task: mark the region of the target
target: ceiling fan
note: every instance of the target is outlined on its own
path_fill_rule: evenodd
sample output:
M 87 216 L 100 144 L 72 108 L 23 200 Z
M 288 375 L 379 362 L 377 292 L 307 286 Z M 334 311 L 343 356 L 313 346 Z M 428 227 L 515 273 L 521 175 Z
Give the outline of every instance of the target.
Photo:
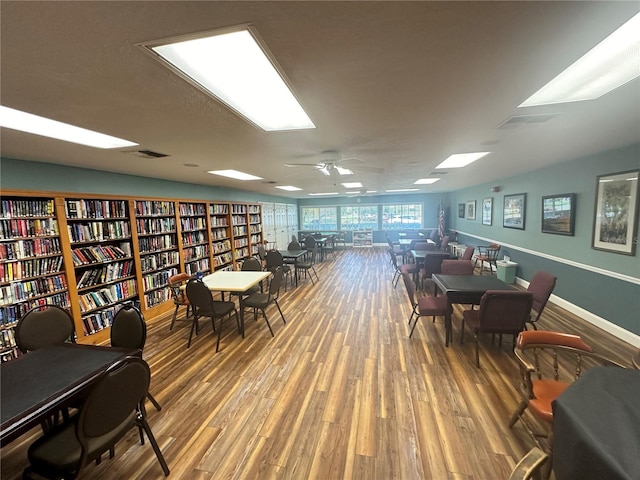
M 385 170 L 382 168 L 353 164 L 353 162 L 363 164 L 363 160 L 354 157 L 350 158 L 342 158 L 339 152 L 332 150 L 321 152 L 321 161 L 314 163 L 284 163 L 284 166 L 291 167 L 310 167 L 314 168 L 323 174 L 328 176 L 337 174 L 340 175 L 349 175 L 354 174 L 353 169 L 377 173 L 381 173 Z

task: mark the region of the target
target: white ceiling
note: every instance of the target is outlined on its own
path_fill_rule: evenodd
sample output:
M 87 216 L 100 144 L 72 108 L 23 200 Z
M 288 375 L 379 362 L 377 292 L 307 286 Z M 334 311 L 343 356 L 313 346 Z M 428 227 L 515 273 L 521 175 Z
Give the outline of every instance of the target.
M 465 169 L 451 170 L 438 184 L 421 186 L 423 192 L 449 191 L 495 180 L 640 141 L 640 83 L 638 79 L 597 100 L 553 107 L 517 109 L 521 102 L 640 10 L 639 2 L 213 2 L 199 1 L 89 2 L 29 2 L 1 0 L 0 5 L 1 31 L 1 104 L 137 142 L 142 148 L 170 155 L 162 159 L 143 159 L 112 150 L 100 150 L 3 129 L 1 137 L 1 156 L 54 163 L 300 198 L 312 192 L 346 191 L 335 176 L 325 177 L 311 167 L 288 168 L 283 163 L 314 163 L 322 160 L 321 151 L 338 150 L 343 158 L 359 158 L 342 164 L 357 172 L 344 180 L 361 181 L 369 190 L 412 187 L 415 180 L 429 175 L 448 154 L 489 150 L 493 153 Z M 137 43 L 246 23 L 253 24 L 286 75 L 294 92 L 317 126 L 315 130 L 269 133 L 259 130 L 177 76 L 141 50 Z M 558 113 L 550 121 L 511 128 L 498 128 L 512 115 Z M 233 168 L 263 177 L 264 181 L 242 182 L 206 174 L 206 170 Z M 301 186 L 303 192 L 285 193 L 268 184 Z M 376 167 L 384 172 L 374 173 L 357 167 Z

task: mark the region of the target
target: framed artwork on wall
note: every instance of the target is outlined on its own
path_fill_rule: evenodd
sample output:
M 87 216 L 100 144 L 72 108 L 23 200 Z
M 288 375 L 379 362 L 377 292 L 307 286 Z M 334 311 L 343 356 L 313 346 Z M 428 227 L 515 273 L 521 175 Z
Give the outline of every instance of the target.
M 503 227 L 523 230 L 525 229 L 526 197 L 526 193 L 519 193 L 521 194 L 506 195 L 504 196 L 503 215 Z
M 466 219 L 471 220 L 475 220 L 476 218 L 476 201 L 467 201 L 466 204 Z
M 575 214 L 575 207 L 576 195 L 572 193 L 568 194 L 562 194 L 546 196 L 542 196 L 542 226 L 541 231 L 545 233 L 574 236 Z
M 482 225 L 492 225 L 492 212 L 493 198 L 484 198 L 482 201 Z
M 458 217 L 461 218 L 465 218 L 465 205 L 464 203 L 460 203 L 459 205 L 458 203 Z
M 598 176 L 596 184 L 596 202 L 595 209 L 592 248 L 621 254 L 634 255 L 637 241 L 638 205 L 638 170 Z

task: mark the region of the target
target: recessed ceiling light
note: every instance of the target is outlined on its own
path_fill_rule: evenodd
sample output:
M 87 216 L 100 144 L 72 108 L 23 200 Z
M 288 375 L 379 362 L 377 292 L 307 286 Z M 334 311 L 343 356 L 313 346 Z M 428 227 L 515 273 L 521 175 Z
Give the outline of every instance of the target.
M 277 186 L 274 188 L 276 188 L 287 191 L 299 191 L 303 189 L 293 186 Z
M 559 103 L 583 101 L 596 99 L 640 76 L 640 13 L 638 13 L 543 87 L 522 103 L 519 107 L 526 107 Z
M 455 154 L 451 155 L 444 161 L 437 166 L 436 165 L 436 169 L 445 168 L 458 168 L 463 167 L 478 160 L 479 159 L 489 154 L 491 152 L 475 152 L 473 153 Z
M 385 190 L 385 192 L 389 193 L 404 192 L 408 192 L 417 191 L 420 189 L 416 188 L 406 188 L 402 189 L 389 189 Z
M 256 176 L 252 175 L 242 172 L 231 169 L 226 170 L 221 170 L 209 171 L 206 173 L 213 174 L 223 176 L 239 180 L 260 180 L 263 178 Z
M 321 196 L 334 195 L 338 195 L 338 192 L 328 192 L 324 193 L 310 193 L 307 195 L 314 196 Z
M 352 170 L 336 166 L 336 169 L 340 175 L 353 175 L 354 173 Z
M 102 149 L 108 149 L 129 147 L 139 144 L 115 137 L 68 124 L 54 120 L 49 119 L 0 105 L 0 126 L 6 128 L 65 141 Z
M 363 186 L 361 182 L 346 182 L 341 184 L 346 188 L 362 188 Z
M 418 179 L 418 180 L 413 183 L 417 185 L 428 184 L 432 184 L 440 180 L 440 178 L 421 178 L 423 179 Z
M 274 60 L 269 57 L 269 53 L 260 40 L 254 28 L 243 26 L 197 36 L 193 35 L 142 44 L 144 48 L 195 86 L 218 99 L 242 116 L 266 131 L 275 131 L 316 128 L 314 124 L 300 105 L 289 88 Z

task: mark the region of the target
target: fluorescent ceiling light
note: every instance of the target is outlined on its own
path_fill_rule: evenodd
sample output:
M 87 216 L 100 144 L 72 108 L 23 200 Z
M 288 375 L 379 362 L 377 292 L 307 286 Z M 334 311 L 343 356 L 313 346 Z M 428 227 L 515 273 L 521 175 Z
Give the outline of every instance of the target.
M 328 192 L 324 193 L 310 193 L 307 195 L 314 196 L 321 196 L 334 195 L 338 195 L 338 192 Z
M 368 194 L 373 193 L 377 193 L 377 191 L 373 190 L 367 190 L 366 193 Z
M 0 127 L 7 128 L 56 139 L 97 148 L 107 149 L 129 147 L 133 146 L 138 144 L 125 140 L 54 120 L 49 119 L 32 114 L 6 107 L 0 105 Z
M 416 188 L 407 188 L 403 189 L 389 189 L 385 190 L 385 192 L 389 193 L 402 192 L 406 192 L 417 191 L 420 189 Z
M 287 191 L 299 191 L 303 189 L 293 186 L 277 186 L 274 188 L 276 188 Z
M 258 42 L 256 34 L 246 26 L 240 30 L 211 33 L 205 37 L 182 39 L 176 42 L 160 44 L 156 42 L 143 45 L 157 54 L 166 62 L 198 87 L 221 101 L 239 114 L 266 131 L 277 131 L 315 128 L 315 126 L 291 92 L 275 64 Z
M 336 169 L 340 175 L 352 175 L 353 173 L 353 171 L 349 169 L 344 168 L 337 166 L 336 165 Z
M 323 174 L 327 176 L 330 176 L 330 172 L 328 168 L 325 166 L 318 168 L 318 170 Z
M 346 188 L 362 188 L 363 186 L 361 182 L 347 182 L 341 184 Z
M 239 180 L 259 180 L 263 178 L 252 175 L 232 169 L 227 170 L 222 170 L 208 171 L 207 173 L 223 176 Z
M 360 194 L 361 192 L 358 190 L 354 191 L 346 191 L 345 194 L 352 195 Z
M 460 168 L 474 162 L 490 153 L 491 152 L 474 152 L 476 153 L 454 154 L 449 156 L 446 160 L 441 163 L 436 167 L 437 169 L 450 168 Z
M 432 184 L 440 180 L 440 178 L 421 178 L 423 179 L 418 179 L 418 180 L 413 183 L 417 185 L 428 184 Z
M 596 99 L 640 76 L 640 13 L 633 17 L 547 84 L 522 103 L 519 107 L 526 107 L 559 103 L 583 101 Z

